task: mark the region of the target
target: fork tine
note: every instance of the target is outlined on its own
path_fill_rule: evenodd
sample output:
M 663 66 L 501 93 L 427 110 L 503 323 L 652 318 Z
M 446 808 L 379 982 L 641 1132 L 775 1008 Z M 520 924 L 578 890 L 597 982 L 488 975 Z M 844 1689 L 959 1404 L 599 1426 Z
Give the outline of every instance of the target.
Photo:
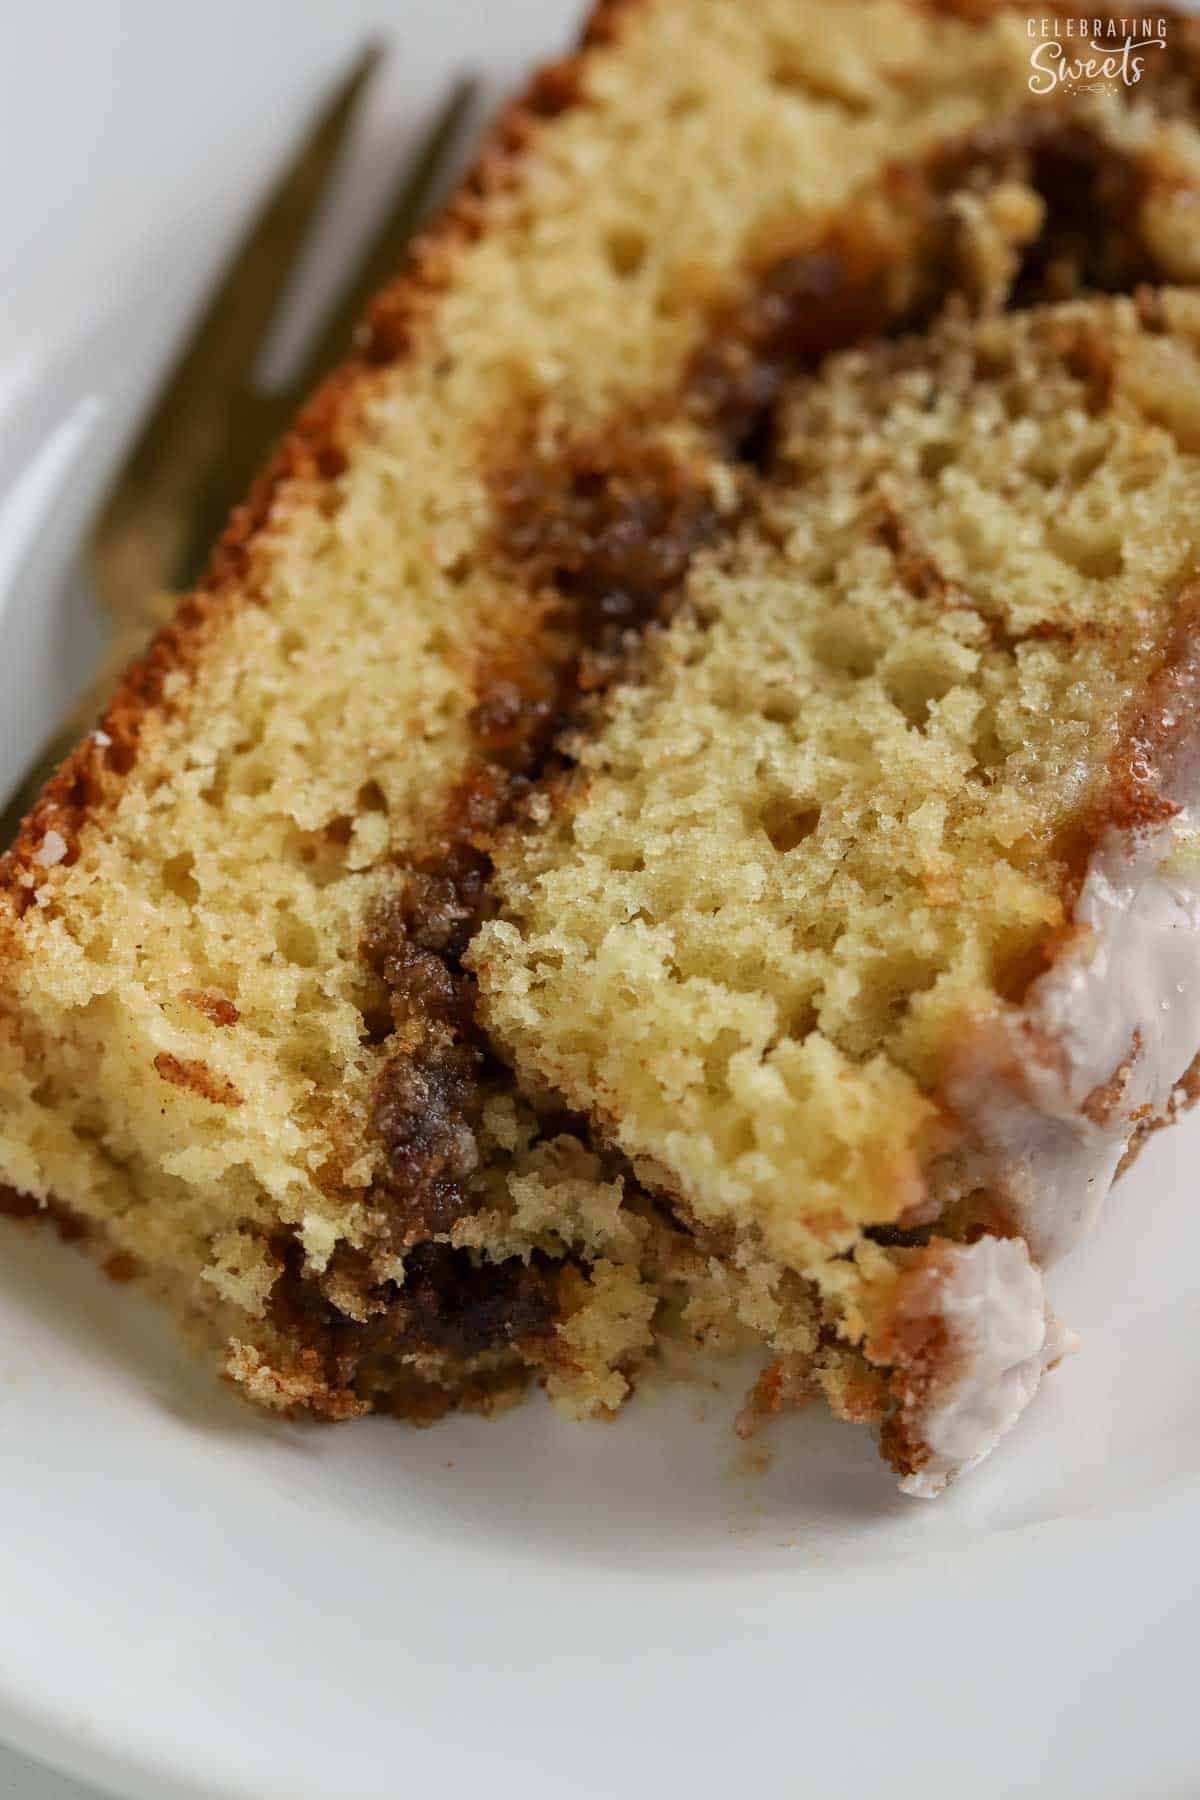
M 193 556 L 203 556 L 302 394 L 349 348 L 351 332 L 370 295 L 402 264 L 405 247 L 426 211 L 474 106 L 479 83 L 461 79 L 438 112 L 402 179 L 387 216 L 331 310 L 296 382 L 284 394 L 259 394 L 246 379 L 253 366 L 367 82 L 383 52 L 371 44 L 323 111 L 252 225 L 125 466 L 92 533 L 89 546 L 92 573 L 116 625 L 117 647 L 105 661 L 105 673 L 71 710 L 0 815 L 0 852 L 9 844 L 46 777 L 93 717 L 118 652 L 122 662 L 143 643 L 168 590 L 184 585 Z
M 306 396 L 351 347 L 353 329 L 369 298 L 398 268 L 406 246 L 427 205 L 470 110 L 478 85 L 469 79 L 460 82 L 439 111 L 406 170 L 383 227 L 369 243 L 359 265 L 330 311 L 313 347 L 305 353 L 297 376 L 283 388 L 267 393 L 246 389 L 236 397 L 236 420 L 230 416 L 219 455 L 214 455 L 194 507 L 182 556 L 185 579 L 198 574 L 217 534 L 234 506 L 243 497 L 272 444 Z
M 206 380 L 215 373 L 222 381 L 248 380 L 322 201 L 334 167 L 367 86 L 384 53 L 381 45 L 373 42 L 365 48 L 335 93 L 328 99 L 251 224 L 180 365 L 179 376 L 187 370 Z M 163 398 L 163 409 L 171 403 L 170 387 Z
M 321 111 L 253 221 L 128 459 L 91 536 L 93 572 L 104 598 L 120 623 L 156 588 L 180 586 L 193 571 L 183 565 L 198 534 L 194 497 L 227 444 L 251 435 L 262 450 L 262 405 L 247 383 L 369 80 L 383 55 L 381 44 L 370 43 Z M 215 503 L 207 498 L 201 510 L 207 518 Z
M 350 348 L 354 330 L 373 295 L 400 271 L 415 231 L 429 209 L 454 150 L 463 135 L 479 93 L 479 82 L 468 76 L 456 82 L 422 140 L 412 162 L 406 166 L 381 225 L 369 241 L 357 265 L 330 306 L 294 379 L 287 385 L 289 411 Z

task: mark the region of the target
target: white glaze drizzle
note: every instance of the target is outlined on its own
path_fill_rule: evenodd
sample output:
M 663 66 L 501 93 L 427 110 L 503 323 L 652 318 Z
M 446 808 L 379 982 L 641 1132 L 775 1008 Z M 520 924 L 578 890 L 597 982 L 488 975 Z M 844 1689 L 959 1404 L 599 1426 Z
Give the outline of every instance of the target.
M 1110 835 L 1093 855 L 1074 914 L 1080 935 L 1032 989 L 1023 1013 L 966 1045 L 947 1085 L 948 1098 L 976 1135 L 982 1148 L 967 1159 L 970 1179 L 984 1183 L 1009 1204 L 1038 1261 L 1048 1265 L 1070 1249 L 1091 1225 L 1138 1123 L 1171 1116 L 1179 1082 L 1200 1045 L 1200 867 L 1174 854 L 1196 821 L 1186 808 L 1177 817 L 1148 831 Z
M 1179 810 L 1167 822 L 1136 830 L 1110 829 L 1091 857 L 1073 917 L 1075 935 L 1050 969 L 1034 983 L 1021 1010 L 966 1036 L 946 1082 L 946 1097 L 973 1134 L 974 1147 L 960 1158 L 955 1184 L 961 1190 L 983 1185 L 1007 1204 L 1039 1265 L 1048 1265 L 1071 1249 L 1091 1226 L 1138 1125 L 1173 1116 L 1182 1078 L 1200 1046 L 1200 863 L 1194 848 L 1200 809 L 1200 754 L 1174 758 L 1165 795 Z M 931 1393 L 918 1421 L 931 1463 L 901 1484 L 909 1493 L 934 1494 L 957 1472 L 981 1460 L 1032 1399 L 1043 1369 L 1064 1352 L 1030 1351 L 1024 1359 L 1007 1364 L 997 1345 L 1023 1342 L 1011 1307 L 995 1339 L 979 1328 L 976 1352 L 960 1364 L 955 1388 Z M 1038 1269 L 1025 1260 L 1039 1299 L 1025 1308 L 1025 1333 L 1032 1346 L 1035 1315 L 1048 1319 Z M 962 1295 L 954 1286 L 946 1289 L 948 1336 L 963 1326 Z M 987 1316 L 1005 1317 L 994 1288 Z
M 937 1495 L 951 1478 L 980 1462 L 1018 1418 L 1038 1388 L 1043 1371 L 1074 1347 L 1075 1340 L 1047 1310 L 1041 1277 L 1022 1240 L 985 1237 L 969 1245 L 945 1244 L 909 1288 L 904 1305 L 912 1313 L 938 1316 L 945 1329 L 945 1348 L 914 1422 L 929 1456 L 919 1470 L 901 1479 L 901 1490 L 926 1499 Z

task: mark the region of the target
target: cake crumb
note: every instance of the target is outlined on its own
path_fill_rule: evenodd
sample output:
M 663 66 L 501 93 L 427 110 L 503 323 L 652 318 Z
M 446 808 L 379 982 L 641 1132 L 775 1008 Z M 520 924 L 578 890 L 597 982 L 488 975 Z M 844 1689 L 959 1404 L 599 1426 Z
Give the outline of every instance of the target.
M 42 868 L 49 869 L 59 864 L 66 858 L 68 851 L 68 844 L 60 833 L 53 828 L 47 831 L 32 860 Z

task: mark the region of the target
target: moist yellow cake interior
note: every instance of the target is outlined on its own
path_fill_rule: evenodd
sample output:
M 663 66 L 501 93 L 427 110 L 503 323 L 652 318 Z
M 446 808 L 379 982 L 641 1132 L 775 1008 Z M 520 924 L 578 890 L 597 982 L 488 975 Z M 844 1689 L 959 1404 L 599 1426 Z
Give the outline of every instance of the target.
M 1200 528 L 1200 302 L 1174 292 L 1150 304 L 1147 323 L 1129 298 L 1042 309 L 845 354 L 799 385 L 783 411 L 775 470 L 749 526 L 692 566 L 686 605 L 655 649 L 648 674 L 617 690 L 602 720 L 573 746 L 578 765 L 536 828 L 512 832 L 497 862 L 500 914 L 473 946 L 488 1024 L 527 1074 L 588 1113 L 700 1218 L 753 1224 L 793 1267 L 850 1245 L 861 1223 L 895 1220 L 921 1201 L 918 1165 L 939 1127 L 931 1092 L 957 1035 L 974 1015 L 1019 998 L 1069 914 L 1073 841 L 1196 569 Z

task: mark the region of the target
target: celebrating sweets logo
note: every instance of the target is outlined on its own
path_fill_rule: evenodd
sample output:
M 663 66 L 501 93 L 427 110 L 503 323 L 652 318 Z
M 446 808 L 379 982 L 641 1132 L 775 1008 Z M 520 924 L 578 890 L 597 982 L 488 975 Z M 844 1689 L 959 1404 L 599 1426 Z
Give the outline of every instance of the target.
M 1034 94 L 1084 92 L 1120 84 L 1131 88 L 1141 80 L 1149 52 L 1166 48 L 1167 20 L 1161 17 L 1028 17 L 1027 31 L 1031 41 L 1029 87 Z

